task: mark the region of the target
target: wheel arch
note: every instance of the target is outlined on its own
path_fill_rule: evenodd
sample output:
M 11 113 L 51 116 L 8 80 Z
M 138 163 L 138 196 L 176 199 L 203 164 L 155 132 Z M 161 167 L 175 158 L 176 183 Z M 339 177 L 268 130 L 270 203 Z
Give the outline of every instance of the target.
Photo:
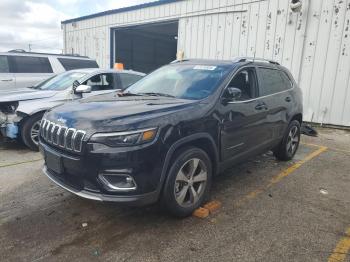
M 302 113 L 296 113 L 298 114 L 294 114 L 293 117 L 292 117 L 290 122 L 294 120 L 297 120 L 300 124 L 300 126 L 303 122 L 303 117 Z
M 167 177 L 167 173 L 170 167 L 171 161 L 178 151 L 185 147 L 192 146 L 198 147 L 206 152 L 210 158 L 212 162 L 213 168 L 213 172 L 214 176 L 218 171 L 219 159 L 219 153 L 217 147 L 213 138 L 207 133 L 198 133 L 180 139 L 173 144 L 168 151 L 165 158 L 163 166 L 161 175 L 161 179 L 159 187 L 159 192 L 161 192 Z

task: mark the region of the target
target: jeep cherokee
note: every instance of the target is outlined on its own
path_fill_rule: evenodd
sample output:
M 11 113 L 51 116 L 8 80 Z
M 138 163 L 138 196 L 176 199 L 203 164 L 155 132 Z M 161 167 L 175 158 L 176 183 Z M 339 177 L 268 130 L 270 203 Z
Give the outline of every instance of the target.
M 119 202 L 144 205 L 160 201 L 169 212 L 181 217 L 189 215 L 204 202 L 208 196 L 213 176 L 232 165 L 245 160 L 249 157 L 271 150 L 279 160 L 291 160 L 298 149 L 302 119 L 302 94 L 291 74 L 287 69 L 272 61 L 242 58 L 233 61 L 195 60 L 176 61 L 155 71 L 128 88 L 122 93 L 104 94 L 68 103 L 50 110 L 44 115 L 40 131 L 40 149 L 45 159 L 44 173 L 53 181 L 65 189 L 82 197 L 95 200 Z

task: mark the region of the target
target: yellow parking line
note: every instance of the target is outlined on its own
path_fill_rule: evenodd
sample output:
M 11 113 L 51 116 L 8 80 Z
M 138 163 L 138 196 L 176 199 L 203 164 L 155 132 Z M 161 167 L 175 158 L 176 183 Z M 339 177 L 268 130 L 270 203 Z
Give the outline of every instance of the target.
M 347 255 L 350 249 L 350 228 L 348 228 L 346 232 L 344 237 L 339 241 L 337 245 L 333 251 L 331 256 L 329 257 L 328 262 L 341 262 L 345 261 Z
M 350 154 L 350 151 L 349 150 L 345 150 L 331 147 L 328 147 L 328 150 L 342 153 Z M 314 147 L 323 147 L 321 146 L 316 144 L 308 143 L 302 143 L 300 144 Z
M 38 159 L 35 159 L 27 161 L 17 162 L 5 164 L 0 164 L 0 168 L 12 166 L 24 164 L 35 162 L 43 160 L 42 158 Z
M 272 178 L 269 183 L 265 186 L 259 188 L 249 193 L 242 198 L 236 202 L 235 206 L 239 207 L 240 206 L 246 201 L 255 198 L 262 193 L 275 184 L 279 182 L 284 178 L 288 176 L 307 162 L 311 160 L 327 150 L 328 148 L 323 146 L 313 145 L 314 146 L 319 148 L 308 155 L 303 159 L 299 161 L 293 165 L 284 170 L 280 173 Z

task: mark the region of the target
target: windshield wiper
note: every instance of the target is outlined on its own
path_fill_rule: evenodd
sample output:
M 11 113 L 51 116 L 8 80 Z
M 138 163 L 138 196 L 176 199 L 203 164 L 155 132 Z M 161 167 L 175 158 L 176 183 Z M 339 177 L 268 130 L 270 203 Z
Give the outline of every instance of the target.
M 120 97 L 135 96 L 142 96 L 140 94 L 136 94 L 129 92 L 124 92 L 126 93 L 122 92 L 120 92 L 116 94 Z
M 163 97 L 176 98 L 175 96 L 167 94 L 154 92 L 148 92 L 144 93 L 137 93 L 140 95 L 155 96 L 159 97 Z

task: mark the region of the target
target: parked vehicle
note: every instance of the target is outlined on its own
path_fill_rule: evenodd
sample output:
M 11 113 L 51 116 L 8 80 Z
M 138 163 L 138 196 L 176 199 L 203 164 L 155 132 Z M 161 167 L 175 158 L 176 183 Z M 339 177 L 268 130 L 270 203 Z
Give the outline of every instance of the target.
M 202 204 L 208 196 L 213 176 L 235 163 L 243 161 L 252 156 L 272 149 L 279 160 L 291 160 L 298 149 L 302 119 L 302 93 L 289 71 L 275 62 L 251 60 L 247 58 L 241 58 L 234 61 L 216 61 L 196 60 L 178 61 L 157 70 L 125 90 L 121 96 L 112 95 L 96 96 L 54 108 L 45 114 L 41 125 L 40 142 L 40 149 L 45 159 L 44 173 L 53 181 L 67 190 L 84 198 L 103 201 L 112 201 L 133 204 L 149 204 L 159 200 L 172 213 L 178 216 L 187 216 Z
M 97 68 L 99 67 L 95 60 L 90 59 L 86 57 L 74 55 L 63 55 L 49 54 L 26 52 L 22 50 L 15 50 L 8 52 L 0 53 L 0 91 L 10 91 L 17 89 L 33 86 L 46 79 L 52 76 L 69 70 L 85 68 Z
M 29 88 L 25 88 L 10 92 L 6 92 L 6 95 L 0 92 L 0 130 L 3 136 L 9 138 L 13 139 L 17 138 L 22 140 L 26 146 L 33 150 L 38 150 L 38 137 L 41 119 L 45 111 L 51 108 L 62 104 L 68 101 L 105 93 L 113 92 L 124 89 L 142 78 L 145 74 L 137 72 L 122 70 L 115 70 L 111 69 L 107 70 L 97 69 L 83 69 L 67 71 L 44 81 L 36 86 Z

